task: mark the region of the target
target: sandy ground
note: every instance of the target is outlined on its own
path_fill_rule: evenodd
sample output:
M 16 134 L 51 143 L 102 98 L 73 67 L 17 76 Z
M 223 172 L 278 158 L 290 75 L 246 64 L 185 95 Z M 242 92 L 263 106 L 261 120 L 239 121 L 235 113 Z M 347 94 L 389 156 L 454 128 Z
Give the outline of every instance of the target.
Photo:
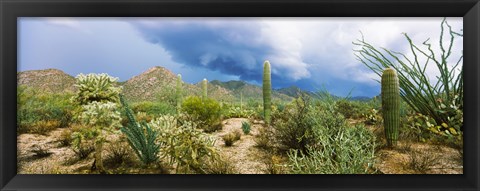
M 389 148 L 379 148 L 376 153 L 376 162 L 374 166 L 379 174 L 463 174 L 463 160 L 461 155 L 458 150 L 442 145 L 436 145 L 425 143 L 404 141 L 400 140 L 397 148 L 393 149 Z M 17 170 L 18 174 L 54 174 L 58 173 L 63 174 L 89 173 L 94 160 L 92 155 L 86 159 L 80 160 L 76 159 L 75 154 L 69 146 L 63 146 L 59 140 L 63 131 L 68 130 L 63 128 L 54 130 L 47 135 L 27 134 L 22 134 L 17 137 L 17 159 L 18 163 Z M 230 162 L 234 164 L 238 172 L 242 174 L 264 174 L 267 167 L 267 163 L 270 157 L 267 152 L 259 148 L 255 147 L 254 137 L 258 134 L 258 129 L 263 127 L 261 123 L 252 123 L 252 128 L 249 135 L 244 135 L 241 130 L 242 121 L 246 121 L 249 119 L 241 118 L 232 118 L 223 121 L 223 130 L 212 133 L 216 140 L 215 146 L 223 156 L 228 158 Z M 230 147 L 225 146 L 222 136 L 230 132 L 239 130 L 242 134 L 241 138 Z M 135 173 L 146 173 L 146 171 L 132 169 L 128 172 Z M 369 126 L 365 127 L 377 132 L 379 127 Z M 357 123 L 360 121 L 348 121 L 351 123 Z
M 219 149 L 221 154 L 226 157 L 230 159 L 230 161 L 234 163 L 236 168 L 240 174 L 263 174 L 266 167 L 265 160 L 267 160 L 268 156 L 263 150 L 256 147 L 255 146 L 254 136 L 258 134 L 258 129 L 263 127 L 259 124 L 255 124 L 251 123 L 251 130 L 249 134 L 245 135 L 241 129 L 242 121 L 249 121 L 245 118 L 230 118 L 222 122 L 223 126 L 222 130 L 216 132 L 212 134 L 216 139 L 215 147 Z M 222 138 L 224 135 L 230 132 L 236 131 L 237 130 L 243 133 L 240 140 L 236 141 L 233 145 L 229 147 L 225 146 L 224 142 Z

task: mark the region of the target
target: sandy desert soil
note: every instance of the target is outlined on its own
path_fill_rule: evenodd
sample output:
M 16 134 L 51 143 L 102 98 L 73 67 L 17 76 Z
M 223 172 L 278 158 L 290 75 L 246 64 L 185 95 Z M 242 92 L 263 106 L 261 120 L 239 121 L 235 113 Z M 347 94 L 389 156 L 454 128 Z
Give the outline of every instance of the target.
M 436 145 L 427 143 L 403 141 L 399 141 L 398 147 L 394 149 L 383 147 L 378 148 L 376 154 L 376 162 L 374 166 L 380 174 L 463 174 L 463 157 L 458 150 L 444 145 Z M 62 145 L 60 139 L 62 132 L 68 130 L 64 128 L 60 128 L 50 132 L 46 135 L 28 134 L 22 134 L 17 137 L 17 159 L 18 163 L 17 170 L 19 174 L 51 174 L 60 173 L 65 174 L 90 173 L 90 169 L 93 163 L 93 159 L 92 155 L 85 159 L 78 159 L 70 147 Z M 216 140 L 215 146 L 223 156 L 228 157 L 229 161 L 233 163 L 238 172 L 242 174 L 262 174 L 266 172 L 267 167 L 267 163 L 271 156 L 265 150 L 255 147 L 254 137 L 259 133 L 258 129 L 263 127 L 261 123 L 252 123 L 250 135 L 244 135 L 241 129 L 241 122 L 249 120 L 244 118 L 231 118 L 223 121 L 223 130 L 212 133 Z M 226 147 L 222 138 L 225 134 L 233 131 L 238 131 L 242 132 L 241 138 L 230 147 Z M 133 173 L 158 173 L 163 171 L 156 169 L 139 170 L 133 165 L 129 171 L 124 169 L 120 172 Z M 370 126 L 366 126 L 373 131 L 378 131 L 378 127 Z M 350 123 L 358 123 L 358 121 L 350 121 Z M 108 155 L 108 152 L 103 152 L 104 156 Z M 133 153 L 131 155 L 135 157 Z

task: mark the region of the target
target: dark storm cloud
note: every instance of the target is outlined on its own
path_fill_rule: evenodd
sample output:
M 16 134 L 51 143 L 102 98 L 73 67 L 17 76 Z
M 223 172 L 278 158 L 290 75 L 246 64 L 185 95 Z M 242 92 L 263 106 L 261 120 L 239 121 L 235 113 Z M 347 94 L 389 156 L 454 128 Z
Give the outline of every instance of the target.
M 193 21 L 179 24 L 174 21 L 167 21 L 156 24 L 147 24 L 139 22 L 132 23 L 140 32 L 143 37 L 149 42 L 160 45 L 165 48 L 175 62 L 186 65 L 196 67 L 202 67 L 219 71 L 226 74 L 239 76 L 240 79 L 250 81 L 261 81 L 263 68 L 263 63 L 275 49 L 260 39 L 260 24 L 255 22 L 246 22 L 231 24 L 224 22 L 222 24 L 197 22 Z M 276 74 L 272 74 L 277 78 L 283 81 L 286 79 Z

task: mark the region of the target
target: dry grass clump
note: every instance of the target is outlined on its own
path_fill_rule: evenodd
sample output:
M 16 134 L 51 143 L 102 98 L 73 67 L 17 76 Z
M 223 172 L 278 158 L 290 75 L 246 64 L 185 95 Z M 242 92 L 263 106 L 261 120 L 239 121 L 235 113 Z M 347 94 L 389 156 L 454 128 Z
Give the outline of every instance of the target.
M 241 136 L 241 132 L 239 131 L 234 131 L 229 133 L 228 133 L 222 137 L 224 141 L 226 146 L 232 146 L 234 142 L 238 141 L 239 139 L 240 141 Z

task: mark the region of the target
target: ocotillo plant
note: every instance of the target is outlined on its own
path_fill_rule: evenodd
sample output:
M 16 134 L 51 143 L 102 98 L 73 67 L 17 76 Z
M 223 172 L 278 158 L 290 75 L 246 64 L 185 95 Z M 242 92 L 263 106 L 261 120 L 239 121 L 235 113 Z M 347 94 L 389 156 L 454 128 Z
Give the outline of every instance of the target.
M 181 74 L 179 74 L 177 75 L 176 90 L 176 95 L 177 109 L 177 113 L 180 108 L 182 96 L 182 79 Z
M 205 99 L 207 98 L 207 84 L 208 82 L 206 78 L 204 78 L 202 82 L 202 98 Z
M 270 119 L 271 111 L 271 73 L 269 60 L 264 62 L 263 81 L 263 92 L 264 112 L 264 119 L 266 124 L 269 125 L 270 123 L 271 117 Z
M 383 71 L 381 82 L 382 107 L 384 122 L 385 134 L 388 146 L 392 147 L 396 145 L 398 137 L 398 133 L 400 124 L 400 97 L 399 82 L 398 77 L 396 71 L 392 68 L 388 68 Z

